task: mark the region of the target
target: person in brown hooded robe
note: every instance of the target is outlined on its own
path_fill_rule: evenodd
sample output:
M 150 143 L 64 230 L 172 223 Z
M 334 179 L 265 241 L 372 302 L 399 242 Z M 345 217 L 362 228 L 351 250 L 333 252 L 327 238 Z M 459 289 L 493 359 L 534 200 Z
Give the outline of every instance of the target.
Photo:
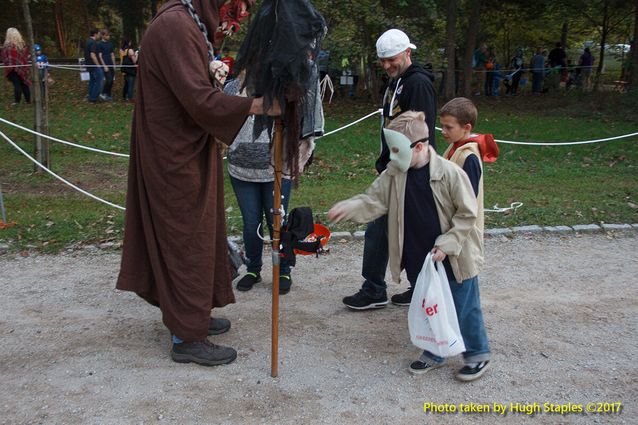
M 249 114 L 264 114 L 263 100 L 228 96 L 214 85 L 209 74 L 208 46 L 203 33 L 180 0 L 169 0 L 153 19 L 142 40 L 137 78 L 137 90 L 132 129 L 123 254 L 117 289 L 132 291 L 161 310 L 163 322 L 173 336 L 172 359 L 179 362 L 194 362 L 205 365 L 231 363 L 236 357 L 235 349 L 210 344 L 206 336 L 224 332 L 231 327 L 227 319 L 211 318 L 211 309 L 235 302 L 231 281 L 225 225 L 222 164 L 219 144 L 214 139 L 230 145 Z M 212 42 L 220 25 L 219 10 L 224 3 L 245 12 L 252 0 L 192 0 L 192 4 L 208 32 L 208 40 Z M 268 115 L 280 115 L 279 105 L 275 105 L 268 111 Z

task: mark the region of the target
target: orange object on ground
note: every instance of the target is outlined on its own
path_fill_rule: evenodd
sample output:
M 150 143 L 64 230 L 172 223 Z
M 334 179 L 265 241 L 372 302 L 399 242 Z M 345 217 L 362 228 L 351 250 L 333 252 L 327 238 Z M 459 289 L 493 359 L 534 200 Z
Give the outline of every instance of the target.
M 302 242 L 312 242 L 316 241 L 319 237 L 323 237 L 320 242 L 322 247 L 326 246 L 330 238 L 331 233 L 329 229 L 325 226 L 321 224 L 315 223 L 313 233 L 309 234 Z M 313 252 L 310 252 L 294 249 L 294 253 L 297 255 L 313 255 L 317 253 Z
M 17 224 L 15 221 L 11 221 L 6 223 L 1 220 L 0 221 L 0 230 L 3 229 L 11 227 L 16 225 Z

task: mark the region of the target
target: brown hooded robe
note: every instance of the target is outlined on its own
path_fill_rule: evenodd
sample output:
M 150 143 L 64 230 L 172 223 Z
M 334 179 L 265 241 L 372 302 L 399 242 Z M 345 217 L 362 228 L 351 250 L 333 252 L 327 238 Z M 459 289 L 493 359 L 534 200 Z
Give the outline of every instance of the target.
M 123 256 L 117 288 L 134 292 L 150 303 L 161 308 L 164 323 L 173 334 L 187 342 L 206 339 L 211 309 L 235 302 L 231 284 L 224 215 L 223 170 L 220 151 L 214 137 L 228 144 L 232 142 L 248 115 L 252 99 L 227 96 L 212 86 L 208 71 L 208 52 L 204 37 L 184 6 L 177 0 L 171 0 L 158 12 L 142 39 L 137 77 L 137 93 L 132 129 Z M 218 25 L 218 10 L 211 0 L 193 0 L 196 10 L 209 31 L 210 39 Z

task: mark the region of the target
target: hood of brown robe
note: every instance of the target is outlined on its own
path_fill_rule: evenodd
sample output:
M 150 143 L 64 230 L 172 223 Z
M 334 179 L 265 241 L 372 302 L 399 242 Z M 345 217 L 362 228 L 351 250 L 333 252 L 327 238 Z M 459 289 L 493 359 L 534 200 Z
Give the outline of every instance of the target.
M 194 7 L 200 19 L 204 24 L 208 32 L 208 39 L 212 44 L 214 40 L 214 35 L 219 25 L 219 9 L 225 0 L 191 0 Z M 165 10 L 175 7 L 185 7 L 180 0 L 169 0 L 158 12 L 156 16 L 158 16 Z

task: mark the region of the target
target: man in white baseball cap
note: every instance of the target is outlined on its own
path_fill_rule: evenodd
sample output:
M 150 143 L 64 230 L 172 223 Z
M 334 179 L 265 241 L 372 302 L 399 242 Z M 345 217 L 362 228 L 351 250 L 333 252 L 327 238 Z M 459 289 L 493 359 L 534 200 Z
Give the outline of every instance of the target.
M 380 59 L 389 58 L 395 56 L 409 48 L 412 49 L 416 49 L 416 46 L 410 42 L 409 38 L 403 31 L 396 29 L 390 29 L 381 35 L 377 41 L 376 46 L 377 50 L 377 54 Z
M 425 112 L 429 133 L 429 144 L 435 148 L 436 93 L 433 86 L 434 76 L 431 72 L 412 62 L 411 53 L 416 47 L 405 33 L 398 29 L 390 29 L 380 36 L 376 44 L 377 53 L 381 65 L 390 79 L 384 95 L 383 106 L 384 127 L 404 111 Z M 362 274 L 365 280 L 358 293 L 343 298 L 343 304 L 354 310 L 362 310 L 382 308 L 388 304 L 385 275 L 389 257 L 388 250 L 387 215 L 368 223 L 365 234 Z M 385 170 L 390 159 L 389 149 L 382 133 L 381 135 L 381 153 L 375 165 L 379 175 Z M 406 306 L 410 304 L 412 288 L 407 291 L 393 296 L 392 300 L 393 304 Z

